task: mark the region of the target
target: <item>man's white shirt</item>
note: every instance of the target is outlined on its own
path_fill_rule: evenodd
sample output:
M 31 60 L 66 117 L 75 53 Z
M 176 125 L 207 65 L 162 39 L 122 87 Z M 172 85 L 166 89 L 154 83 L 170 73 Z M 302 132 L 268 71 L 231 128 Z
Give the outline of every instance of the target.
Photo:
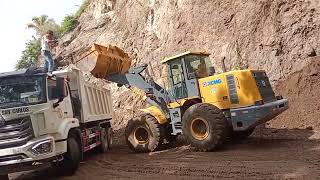
M 46 35 L 44 35 L 41 40 L 41 50 L 44 51 L 45 50 L 51 52 L 51 50 L 49 46 L 49 40 Z

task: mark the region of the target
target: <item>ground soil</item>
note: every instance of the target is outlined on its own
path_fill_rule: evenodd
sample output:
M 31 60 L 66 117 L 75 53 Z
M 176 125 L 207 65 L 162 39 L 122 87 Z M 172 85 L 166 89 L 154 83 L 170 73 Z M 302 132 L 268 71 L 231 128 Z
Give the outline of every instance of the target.
M 316 129 L 320 129 L 320 57 L 315 57 L 308 60 L 308 65 L 303 68 L 302 70 L 291 74 L 286 80 L 278 82 L 275 88 L 276 94 L 282 94 L 286 98 L 288 98 L 290 108 L 285 112 L 277 118 L 273 120 L 269 123 L 271 127 L 282 128 L 301 128 Z
M 11 175 L 13 179 L 49 179 L 67 180 L 90 179 L 98 180 L 101 179 L 316 179 L 320 177 L 320 147 L 319 132 L 310 130 L 304 130 L 268 129 L 260 128 L 248 139 L 241 142 L 228 141 L 223 148 L 215 152 L 196 152 L 188 146 L 181 146 L 176 148 L 145 154 L 137 154 L 133 153 L 122 143 L 115 145 L 110 153 L 102 154 L 96 152 L 92 152 L 86 155 L 85 160 L 81 163 L 80 168 L 74 176 L 68 177 L 57 177 L 48 170 L 37 172 L 30 172 Z

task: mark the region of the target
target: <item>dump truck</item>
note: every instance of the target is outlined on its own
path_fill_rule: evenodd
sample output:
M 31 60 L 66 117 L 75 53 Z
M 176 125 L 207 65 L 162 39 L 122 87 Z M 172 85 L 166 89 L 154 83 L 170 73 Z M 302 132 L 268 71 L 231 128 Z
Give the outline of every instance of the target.
M 174 142 L 178 135 L 182 134 L 187 142 L 200 151 L 209 151 L 214 150 L 225 142 L 226 138 L 245 138 L 249 136 L 259 124 L 262 124 L 272 119 L 283 112 L 289 107 L 288 100 L 279 95 L 275 95 L 266 72 L 263 70 L 250 69 L 229 71 L 221 73 L 217 73 L 210 58 L 210 54 L 206 52 L 195 52 L 189 51 L 163 60 L 162 63 L 166 68 L 168 73 L 167 80 L 169 87 L 165 88 L 155 82 L 147 71 L 147 64 L 143 64 L 135 67 L 130 67 L 131 60 L 125 52 L 118 48 L 110 45 L 106 47 L 95 44 L 90 51 L 77 64 L 79 67 L 91 72 L 95 77 L 104 79 L 128 87 L 135 87 L 141 90 L 145 93 L 145 99 L 151 106 L 142 110 L 144 112 L 130 120 L 127 125 L 125 131 L 126 140 L 129 147 L 136 152 L 148 152 L 156 150 L 165 144 Z M 116 63 L 118 68 L 114 68 Z
M 50 165 L 56 168 L 57 172 L 68 175 L 72 174 L 76 171 L 84 153 L 92 149 L 98 149 L 102 152 L 108 151 L 112 142 L 111 124 L 112 114 L 113 113 L 111 95 L 109 89 L 93 81 L 94 77 L 88 76 L 78 69 L 71 66 L 63 70 L 53 72 L 53 76 L 49 76 L 41 70 L 36 69 L 20 70 L 12 72 L 0 74 L 0 174 L 2 178 L 7 177 L 9 173 L 28 170 L 45 166 Z

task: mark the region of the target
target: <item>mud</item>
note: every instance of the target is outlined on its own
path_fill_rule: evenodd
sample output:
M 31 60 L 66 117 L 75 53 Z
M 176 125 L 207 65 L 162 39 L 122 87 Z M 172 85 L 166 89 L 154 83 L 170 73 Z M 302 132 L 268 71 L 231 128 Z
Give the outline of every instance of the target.
M 85 160 L 81 163 L 80 168 L 74 176 L 68 177 L 58 177 L 48 170 L 11 175 L 12 178 L 17 180 L 26 179 L 72 180 L 85 179 L 97 180 L 102 179 L 318 179 L 320 176 L 320 132 L 316 131 L 296 129 L 292 130 L 280 129 L 266 129 L 262 128 L 257 130 L 251 137 L 241 142 L 235 142 L 231 141 L 227 142 L 223 148 L 215 152 L 206 152 L 204 153 L 196 152 L 188 146 L 184 146 L 157 152 L 146 154 L 133 154 L 124 144 L 118 144 L 112 149 L 110 153 L 100 154 L 97 152 L 92 152 L 86 155 Z
M 276 85 L 275 92 L 282 95 L 289 100 L 289 104 L 290 108 L 279 117 L 271 121 L 270 124 L 271 127 L 284 128 L 301 128 L 316 129 L 320 129 L 320 105 L 319 101 L 320 97 L 320 56 L 308 59 L 308 65 L 303 68 L 302 70 L 291 74 L 285 81 L 281 81 Z

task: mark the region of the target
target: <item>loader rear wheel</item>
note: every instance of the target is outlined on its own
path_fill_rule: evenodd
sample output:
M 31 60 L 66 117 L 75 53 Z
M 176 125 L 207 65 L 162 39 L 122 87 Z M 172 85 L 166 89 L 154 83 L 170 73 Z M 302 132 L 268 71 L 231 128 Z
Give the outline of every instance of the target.
M 146 114 L 139 117 L 131 119 L 128 123 L 126 127 L 125 134 L 127 144 L 129 148 L 136 152 L 141 153 L 150 152 L 155 150 L 162 141 L 162 137 L 160 129 L 160 125 L 157 121 L 152 115 Z
M 218 108 L 210 104 L 199 103 L 194 105 L 187 109 L 183 116 L 182 121 L 182 128 L 184 137 L 186 141 L 200 151 L 210 151 L 215 149 L 223 143 L 226 138 L 228 131 L 227 121 L 222 111 Z

